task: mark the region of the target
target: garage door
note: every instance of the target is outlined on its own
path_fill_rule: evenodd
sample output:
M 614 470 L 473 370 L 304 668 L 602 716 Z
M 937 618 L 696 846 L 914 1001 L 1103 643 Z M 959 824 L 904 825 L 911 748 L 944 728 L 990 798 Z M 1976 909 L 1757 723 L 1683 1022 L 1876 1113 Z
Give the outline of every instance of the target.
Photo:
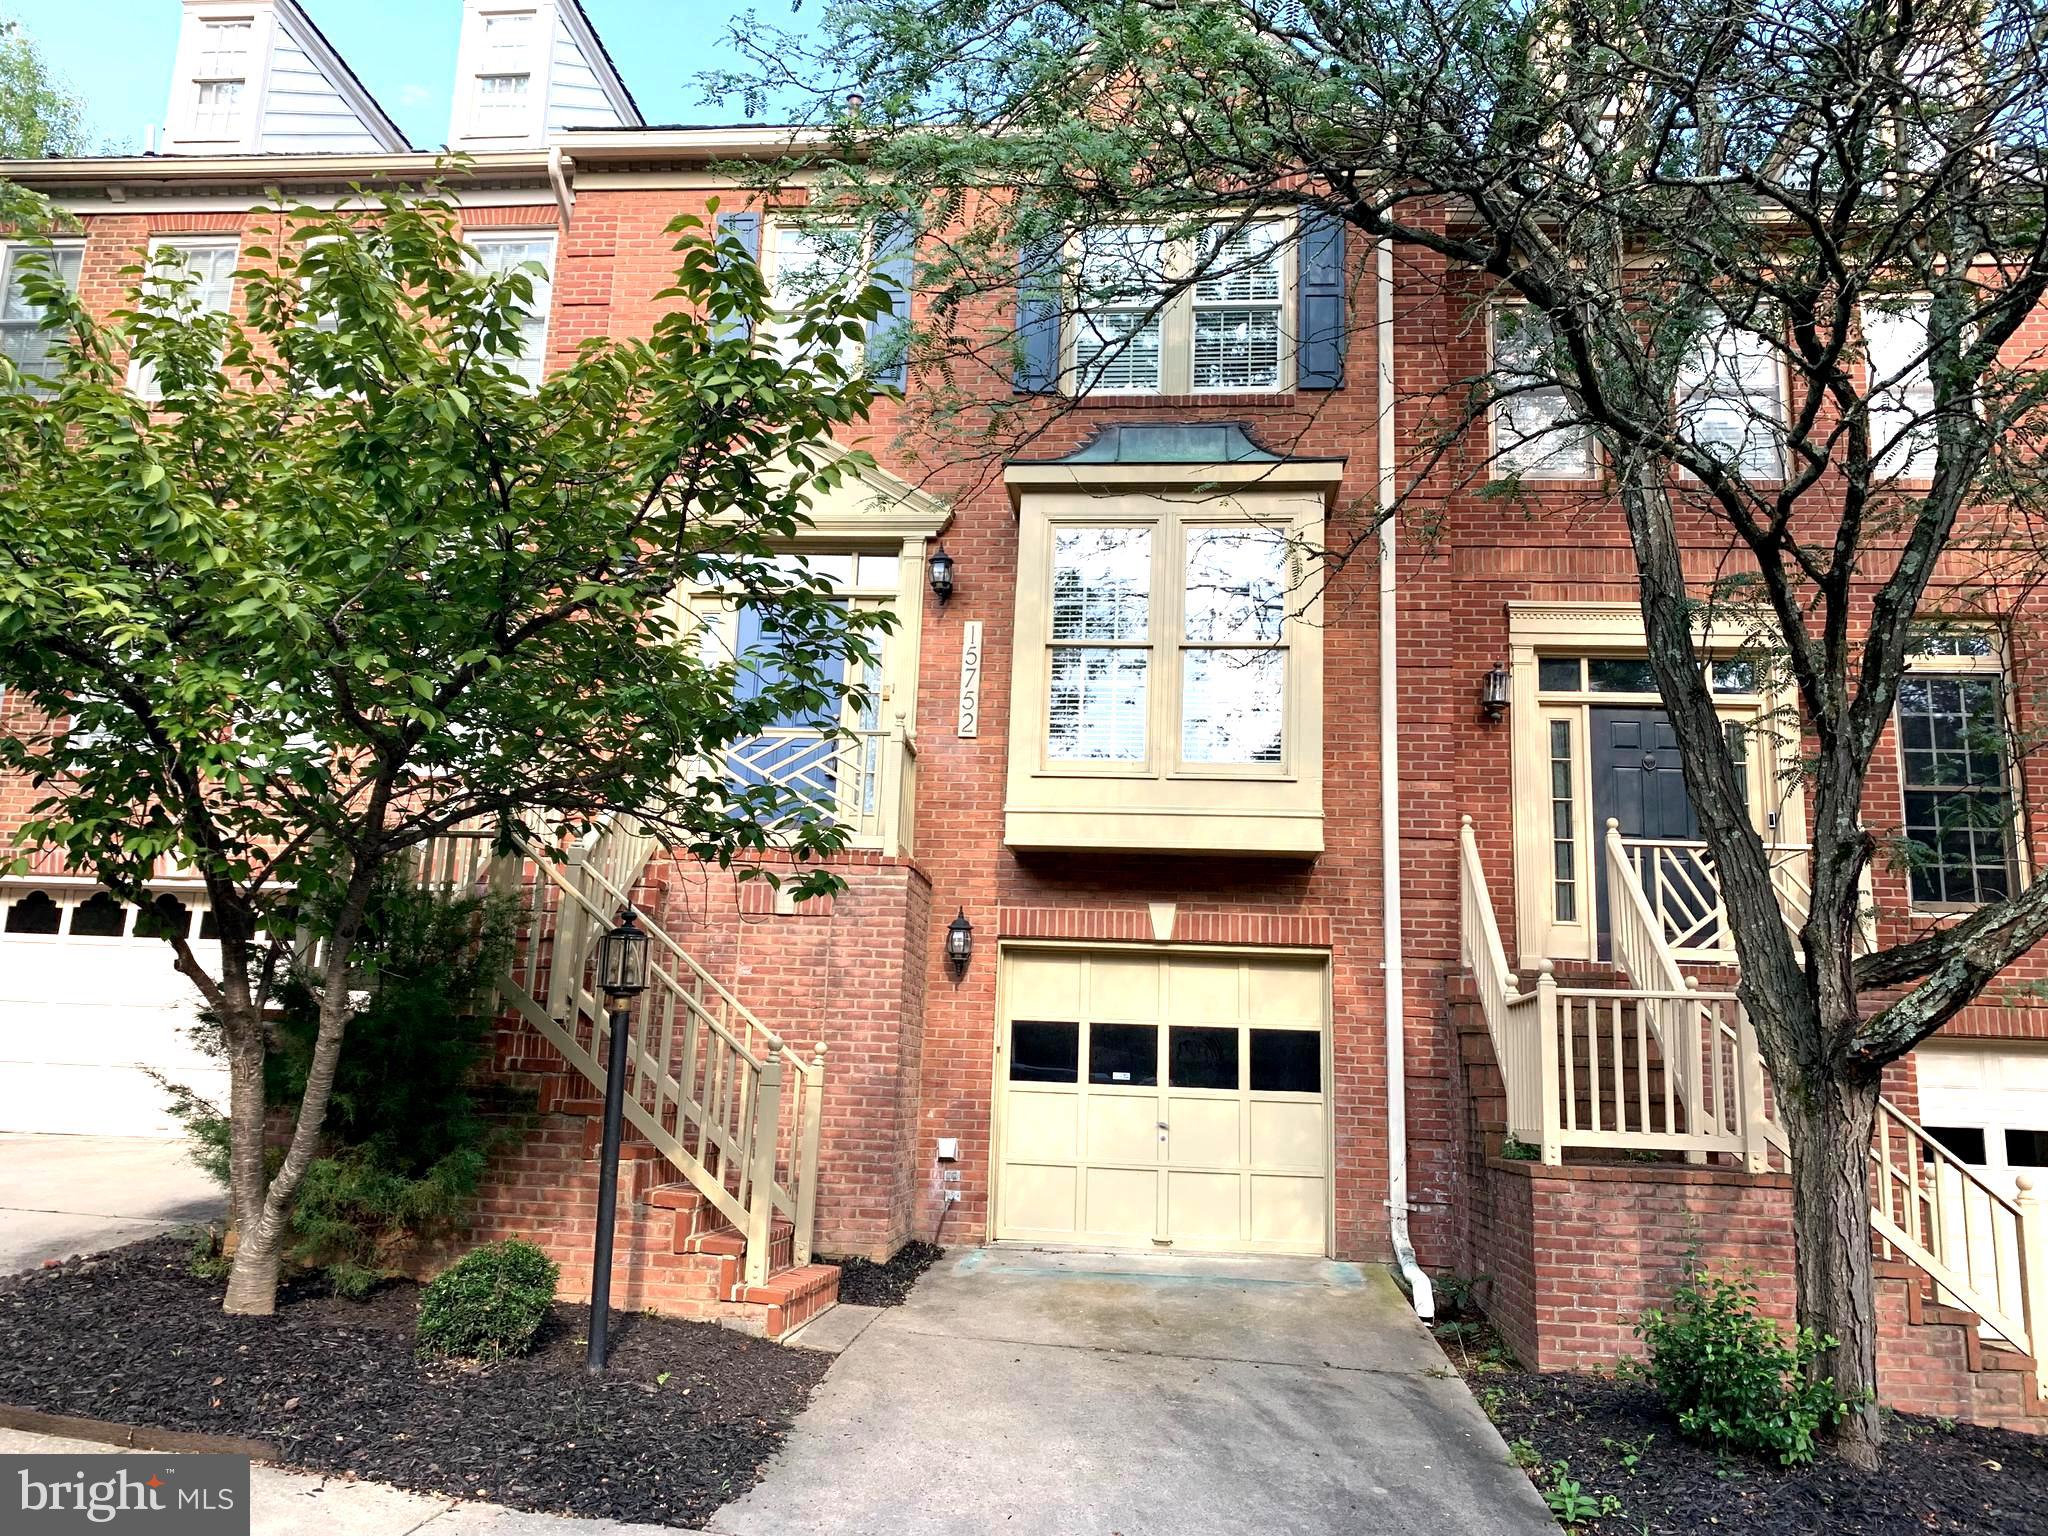
M 2025 1169 L 2048 1166 L 2048 1045 L 2033 1048 L 1940 1041 L 1923 1046 L 1914 1052 L 1922 1125 L 1963 1161 L 1980 1169 L 1987 1181 L 2009 1198 L 2016 1193 L 2016 1174 Z
M 1325 969 L 1320 957 L 1011 951 L 1004 952 L 1004 1018 L 997 1056 L 1001 1099 L 996 1228 L 998 1237 L 1144 1248 L 1320 1254 L 1326 1252 L 1330 1123 L 1327 1099 Z
M 170 946 L 138 927 L 138 912 L 101 891 L 7 884 L 0 887 L 0 1131 L 167 1136 L 179 1132 L 152 1069 L 216 1102 L 225 1103 L 226 1076 L 222 1063 L 197 1051 L 188 1033 L 197 1020 L 198 996 L 190 981 L 173 969 Z M 184 893 L 158 898 L 157 920 L 181 924 L 204 963 L 216 964 L 218 945 L 203 939 L 202 899 Z

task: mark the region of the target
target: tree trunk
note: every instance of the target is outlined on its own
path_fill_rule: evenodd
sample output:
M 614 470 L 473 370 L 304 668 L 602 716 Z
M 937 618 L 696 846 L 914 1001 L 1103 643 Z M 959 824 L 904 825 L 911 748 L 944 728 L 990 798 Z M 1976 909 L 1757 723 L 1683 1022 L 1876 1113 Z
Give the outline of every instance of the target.
M 1809 1080 L 1804 1094 L 1782 1094 L 1779 1105 L 1791 1143 L 1798 1317 L 1802 1325 L 1839 1342 L 1817 1358 L 1815 1372 L 1831 1378 L 1842 1395 L 1856 1404 L 1831 1436 L 1835 1450 L 1853 1465 L 1868 1469 L 1876 1467 L 1882 1435 L 1876 1404 L 1876 1325 L 1869 1188 L 1872 1133 L 1879 1091 L 1877 1082 L 1847 1082 L 1836 1072 L 1820 1083 Z
M 280 1273 L 282 1250 L 282 1228 L 259 1222 L 243 1230 L 232 1258 L 223 1309 L 227 1314 L 265 1316 L 274 1314 Z
M 229 1218 L 236 1240 L 224 1310 L 268 1316 L 274 1309 L 278 1266 L 277 1244 L 273 1241 L 266 1261 L 258 1235 L 267 1193 L 265 1145 L 266 1113 L 264 1086 L 265 1042 L 263 1024 L 258 1007 L 223 1002 L 220 1009 L 223 1033 L 227 1043 L 230 1085 L 229 1130 Z

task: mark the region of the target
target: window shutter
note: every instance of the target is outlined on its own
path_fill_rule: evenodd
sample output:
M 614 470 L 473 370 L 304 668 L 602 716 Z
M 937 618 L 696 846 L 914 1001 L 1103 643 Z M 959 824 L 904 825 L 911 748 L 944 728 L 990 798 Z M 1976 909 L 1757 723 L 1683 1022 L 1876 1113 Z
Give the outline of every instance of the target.
M 716 229 L 721 241 L 729 238 L 737 241 L 745 250 L 749 259 L 758 265 L 760 249 L 761 216 L 756 210 L 717 214 Z M 714 339 L 722 341 L 736 337 L 745 338 L 750 334 L 750 325 L 745 319 L 731 317 L 719 323 Z M 722 251 L 719 259 L 726 259 Z
M 1295 387 L 1306 390 L 1331 390 L 1343 386 L 1347 319 L 1345 299 L 1345 221 L 1327 210 L 1307 207 L 1301 212 Z
M 915 223 L 907 214 L 888 215 L 877 225 L 874 270 L 877 281 L 891 293 L 891 309 L 871 321 L 867 341 L 867 363 L 876 385 L 901 389 L 907 387 L 907 357 L 910 329 L 911 293 L 914 281 Z
M 1019 393 L 1046 394 L 1057 387 L 1060 334 L 1059 269 L 1060 241 L 1056 238 L 1044 238 L 1027 244 L 1020 253 L 1016 325 L 1018 349 L 1014 385 Z

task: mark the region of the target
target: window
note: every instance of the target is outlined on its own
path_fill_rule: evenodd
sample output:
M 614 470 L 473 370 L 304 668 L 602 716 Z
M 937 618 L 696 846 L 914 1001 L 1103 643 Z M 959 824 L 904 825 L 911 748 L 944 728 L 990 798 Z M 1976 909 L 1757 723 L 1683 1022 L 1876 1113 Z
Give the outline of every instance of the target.
M 1904 832 L 1911 849 L 1909 883 L 1915 905 L 1941 907 L 1970 906 L 2003 899 L 2014 891 L 2014 816 L 2003 717 L 2003 679 L 1995 672 L 1948 672 L 1917 665 L 1901 681 L 1897 711 L 1903 785 Z
M 225 314 L 231 311 L 235 271 L 240 257 L 236 239 L 210 240 L 159 239 L 150 242 L 151 267 L 160 267 L 167 257 L 183 270 L 183 282 L 172 283 L 152 278 L 145 279 L 142 302 L 159 313 L 174 313 L 186 319 L 203 314 Z M 161 393 L 152 370 L 137 364 L 130 367 L 130 387 L 145 398 L 155 398 Z
M 1928 480 L 1934 472 L 1937 445 L 1933 421 L 1935 401 L 1927 358 L 1929 306 L 1924 299 L 1881 308 L 1865 308 L 1862 318 L 1869 374 L 1868 417 L 1872 449 L 1879 474 Z
M 192 137 L 203 139 L 235 140 L 242 138 L 242 108 L 248 76 L 253 30 L 251 20 L 211 20 L 202 23 L 195 57 Z
M 803 360 L 796 338 L 797 324 L 791 316 L 801 304 L 835 291 L 854 292 L 860 287 L 862 263 L 856 233 L 850 229 L 808 228 L 777 221 L 769 230 L 767 274 L 771 305 L 776 313 L 766 327 L 767 338 L 776 355 L 791 365 Z M 847 339 L 836 350 L 840 362 L 851 372 L 861 366 L 862 342 Z
M 1284 292 L 1282 229 L 1276 225 L 1253 225 L 1231 231 L 1219 242 L 1206 274 L 1194 287 L 1191 386 L 1194 391 L 1268 392 L 1280 388 L 1282 357 L 1282 311 Z
M 1526 306 L 1503 306 L 1492 310 L 1491 365 L 1495 388 L 1503 393 L 1492 406 L 1494 465 L 1498 473 L 1548 479 L 1587 478 L 1593 473 L 1591 442 L 1582 428 L 1571 423 L 1572 409 L 1566 390 L 1555 381 L 1554 367 L 1548 360 L 1553 343 L 1547 318 Z
M 108 892 L 99 891 L 72 909 L 68 932 L 75 937 L 117 938 L 124 935 L 129 910 Z
M 1077 1023 L 1015 1020 L 1011 1030 L 1011 1057 L 1009 1075 L 1011 1081 L 1072 1084 L 1078 1082 L 1079 1027 Z
M 1706 454 L 1748 476 L 1773 480 L 1782 476 L 1781 434 L 1783 421 L 1782 379 L 1779 359 L 1765 335 L 1724 318 L 1709 324 L 1678 373 L 1677 403 L 1681 432 Z
M 1152 529 L 1067 527 L 1055 531 L 1053 549 L 1048 756 L 1055 759 L 1142 762 L 1148 755 L 1147 731 L 1152 557 Z
M 1163 386 L 1162 348 L 1164 319 L 1161 296 L 1167 282 L 1165 236 L 1158 227 L 1125 225 L 1092 230 L 1082 238 L 1079 265 L 1079 306 L 1074 317 L 1073 366 L 1077 389 L 1084 392 L 1160 393 Z
M 1186 763 L 1279 765 L 1283 758 L 1287 658 L 1282 639 L 1289 583 L 1286 534 L 1273 528 L 1196 526 L 1185 531 L 1185 592 L 1181 662 L 1181 757 Z
M 0 247 L 0 350 L 24 376 L 52 380 L 59 370 L 59 359 L 55 354 L 56 332 L 43 328 L 44 310 L 29 302 L 22 290 L 23 258 L 40 247 L 13 243 Z M 48 248 L 49 272 L 75 292 L 78 284 L 84 248 L 72 245 Z
M 499 361 L 537 388 L 544 374 L 551 295 L 552 259 L 555 245 L 551 236 L 530 235 L 490 236 L 472 234 L 468 237 L 484 270 L 498 277 L 524 267 L 532 285 L 532 300 L 520 323 L 520 353 L 516 358 L 501 356 Z
M 1568 720 L 1549 721 L 1553 867 L 1553 911 L 1556 922 L 1576 922 L 1576 840 L 1574 823 L 1576 796 L 1573 768 L 1571 726 Z
M 1067 374 L 1073 392 L 1152 394 L 1280 391 L 1289 385 L 1293 343 L 1286 322 L 1294 267 L 1289 225 L 1275 222 L 1222 227 L 1201 243 L 1170 239 L 1159 225 L 1110 225 L 1087 231 L 1078 239 L 1075 255 L 1077 289 L 1066 326 Z
M 486 13 L 482 18 L 481 45 L 473 88 L 472 109 L 474 131 L 481 136 L 520 135 L 528 131 L 536 15 L 532 12 Z
M 1249 1031 L 1249 1087 L 1253 1093 L 1274 1092 L 1317 1094 L 1321 1092 L 1322 1035 L 1316 1031 L 1254 1028 Z
M 43 890 L 31 890 L 16 898 L 8 908 L 4 929 L 6 933 L 37 935 L 54 935 L 59 932 L 62 913 L 58 902 Z
M 1239 1088 L 1239 1030 L 1233 1027 L 1173 1025 L 1169 1030 L 1169 1086 L 1178 1089 L 1200 1089 L 1234 1091 Z
M 1089 1028 L 1089 1080 L 1091 1084 L 1141 1086 L 1157 1086 L 1158 1026 L 1150 1024 L 1126 1024 L 1094 1023 Z
M 1965 1164 L 1982 1167 L 1986 1162 L 1987 1136 L 1985 1128 L 1929 1125 L 1924 1128 L 1932 1139 Z

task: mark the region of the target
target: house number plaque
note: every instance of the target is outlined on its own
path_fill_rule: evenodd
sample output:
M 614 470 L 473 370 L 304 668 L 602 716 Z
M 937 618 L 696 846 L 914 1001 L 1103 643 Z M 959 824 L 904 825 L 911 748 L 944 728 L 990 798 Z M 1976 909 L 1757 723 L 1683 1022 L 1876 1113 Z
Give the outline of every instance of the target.
M 962 627 L 962 644 L 957 735 L 961 738 L 977 738 L 979 726 L 979 702 L 982 662 L 983 625 L 981 621 L 965 621 Z

